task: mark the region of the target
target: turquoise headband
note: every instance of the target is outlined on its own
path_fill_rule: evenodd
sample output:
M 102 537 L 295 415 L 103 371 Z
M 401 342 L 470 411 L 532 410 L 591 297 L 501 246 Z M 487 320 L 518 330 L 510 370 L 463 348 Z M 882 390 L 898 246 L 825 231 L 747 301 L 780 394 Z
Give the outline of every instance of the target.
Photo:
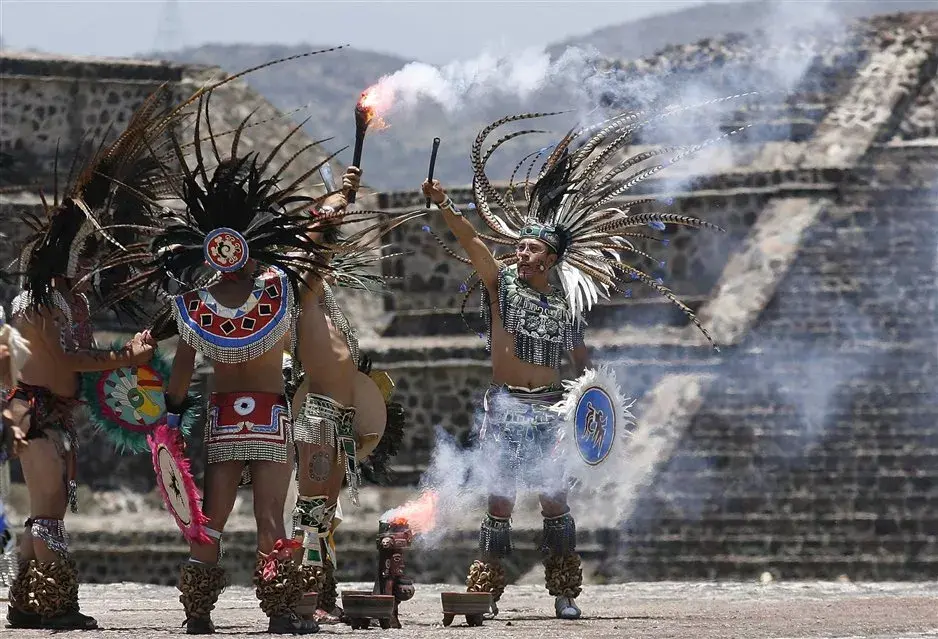
M 559 254 L 561 251 L 561 237 L 553 226 L 536 223 L 529 223 L 522 228 L 520 232 L 520 239 L 533 238 L 545 243 L 553 252 Z

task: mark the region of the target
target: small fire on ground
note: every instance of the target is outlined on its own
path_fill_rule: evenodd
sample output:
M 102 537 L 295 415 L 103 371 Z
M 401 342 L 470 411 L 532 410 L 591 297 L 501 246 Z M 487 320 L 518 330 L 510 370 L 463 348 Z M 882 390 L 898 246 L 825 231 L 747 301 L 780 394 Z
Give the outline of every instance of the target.
M 426 533 L 431 531 L 436 526 L 436 517 L 438 497 L 434 491 L 425 491 L 418 498 L 399 507 L 386 512 L 380 519 L 394 525 L 408 525 L 414 534 Z

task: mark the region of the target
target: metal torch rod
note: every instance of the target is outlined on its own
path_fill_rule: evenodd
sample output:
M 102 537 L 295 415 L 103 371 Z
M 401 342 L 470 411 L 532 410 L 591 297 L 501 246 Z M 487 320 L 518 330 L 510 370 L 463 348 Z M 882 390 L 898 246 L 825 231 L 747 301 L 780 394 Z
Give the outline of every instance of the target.
M 321 166 L 319 170 L 320 177 L 323 181 L 326 192 L 328 193 L 336 190 L 336 187 L 333 174 L 330 165 L 327 163 Z
M 435 137 L 433 141 L 429 165 L 428 172 L 428 181 L 432 184 L 438 149 L 441 141 L 440 137 Z M 426 197 L 426 207 L 428 210 L 431 206 L 431 197 Z

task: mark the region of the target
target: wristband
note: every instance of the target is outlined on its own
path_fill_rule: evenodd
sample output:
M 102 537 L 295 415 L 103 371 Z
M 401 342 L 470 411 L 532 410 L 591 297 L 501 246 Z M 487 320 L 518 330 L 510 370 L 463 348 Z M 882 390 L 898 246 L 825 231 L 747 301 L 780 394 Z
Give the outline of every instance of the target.
M 181 422 L 181 416 L 176 413 L 169 413 L 169 411 L 166 415 L 166 423 L 169 428 L 174 429 L 179 429 Z
M 438 208 L 442 210 L 448 210 L 455 216 L 461 217 L 463 215 L 459 210 L 454 204 L 451 198 L 448 195 L 445 200 L 441 203 L 437 204 Z

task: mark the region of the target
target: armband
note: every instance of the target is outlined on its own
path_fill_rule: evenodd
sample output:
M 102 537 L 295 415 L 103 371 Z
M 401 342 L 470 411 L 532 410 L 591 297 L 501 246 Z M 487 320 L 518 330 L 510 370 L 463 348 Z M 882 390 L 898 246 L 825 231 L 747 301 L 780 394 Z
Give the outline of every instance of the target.
M 167 412 L 166 417 L 166 423 L 169 428 L 175 429 L 179 429 L 181 424 L 181 418 L 180 414 Z

